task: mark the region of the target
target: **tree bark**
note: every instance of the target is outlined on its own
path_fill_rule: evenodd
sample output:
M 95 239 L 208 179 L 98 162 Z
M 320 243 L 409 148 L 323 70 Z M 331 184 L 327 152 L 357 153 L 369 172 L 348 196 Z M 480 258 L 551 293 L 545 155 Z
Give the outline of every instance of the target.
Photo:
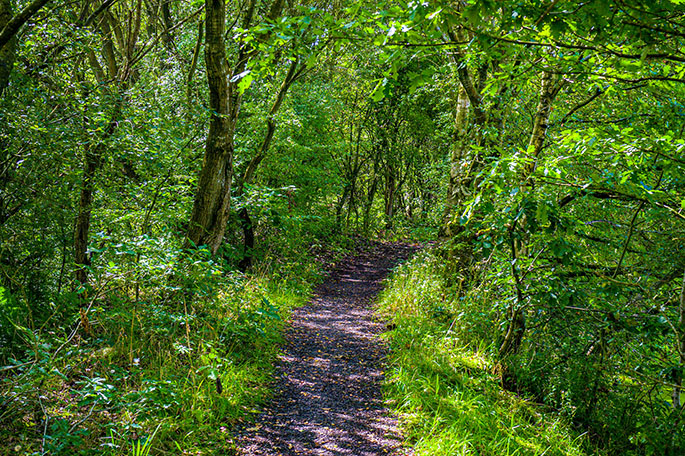
M 234 142 L 233 138 L 242 100 L 242 96 L 238 88 L 239 75 L 245 72 L 248 62 L 255 52 L 244 46 L 239 51 L 234 68 L 230 70 L 225 54 L 226 7 L 225 0 L 205 0 L 205 57 L 210 98 L 210 125 L 205 148 L 205 153 L 201 169 L 187 236 L 186 247 L 207 245 L 212 255 L 216 254 L 222 242 L 230 212 L 233 165 Z M 256 0 L 252 0 L 248 3 L 242 22 L 243 28 L 249 27 L 256 9 Z M 285 0 L 276 0 L 272 3 L 267 17 L 273 21 L 281 14 Z
M 455 69 L 456 78 L 459 89 L 455 117 L 455 138 L 450 157 L 450 173 L 445 211 L 443 215 L 444 222 L 439 234 L 443 237 L 454 237 L 464 230 L 454 218 L 453 212 L 466 202 L 478 184 L 475 177 L 484 165 L 482 158 L 478 152 L 470 147 L 472 143 L 479 146 L 484 146 L 485 131 L 487 116 L 479 86 L 486 80 L 488 72 L 488 65 L 481 65 L 475 73 L 469 70 L 463 54 L 457 49 L 448 55 Z M 460 252 L 451 252 L 450 257 L 461 256 L 457 261 L 463 265 L 470 263 L 473 254 L 470 246 Z M 464 39 L 464 30 L 447 30 L 448 37 L 453 41 Z
M 372 180 L 367 193 L 366 199 L 364 203 L 363 224 L 363 232 L 368 235 L 370 224 L 371 214 L 371 210 L 373 206 L 373 202 L 377 191 L 378 183 L 378 179 L 376 176 L 378 175 L 378 171 L 376 166 L 374 166 L 374 171 L 371 178 Z
M 105 141 L 114 134 L 118 126 L 124 102 L 123 97 L 132 74 L 132 58 L 140 30 L 142 0 L 137 1 L 134 21 L 129 24 L 130 28 L 127 40 L 116 40 L 125 47 L 116 51 L 112 33 L 120 26 L 114 18 L 106 9 L 114 2 L 106 2 L 89 17 L 105 12 L 104 18 L 99 24 L 99 31 L 102 37 L 102 54 L 107 66 L 107 74 L 102 67 L 93 50 L 89 48 L 86 53 L 91 69 L 98 83 L 113 102 L 109 123 L 101 136 L 86 143 L 79 203 L 74 229 L 74 247 L 75 277 L 79 285 L 83 286 L 87 285 L 90 260 L 87 250 L 96 180 L 97 174 L 104 161 L 106 149 Z M 123 63 L 117 62 L 117 55 L 124 55 Z
M 186 81 L 186 94 L 189 106 L 191 105 L 193 88 L 193 79 L 197 66 L 197 64 L 201 47 L 204 40 L 204 31 L 205 29 L 204 24 L 200 23 L 198 33 L 198 37 L 194 49 Z
M 525 234 L 527 221 L 524 215 L 519 222 L 520 227 L 525 233 L 515 241 L 513 234 L 517 224 L 513 225 L 510 233 L 511 237 L 512 274 L 514 278 L 514 284 L 516 289 L 517 299 L 513 301 L 507 311 L 509 322 L 502 345 L 500 346 L 499 355 L 503 358 L 517 353 L 524 338 L 526 323 L 524 308 L 521 279 L 517 270 L 520 258 L 528 256 L 528 248 Z M 521 182 L 532 186 L 534 182 L 532 177 L 540 154 L 542 150 L 549 122 L 552 104 L 561 86 L 554 83 L 554 79 L 551 73 L 544 71 L 542 75 L 539 96 L 539 100 L 529 143 L 527 148 L 528 160 L 525 164 L 521 176 Z
M 500 358 L 505 358 L 510 355 L 517 353 L 523 340 L 526 324 L 526 322 L 523 305 L 524 301 L 520 274 L 518 272 L 518 264 L 517 249 L 514 237 L 515 225 L 509 230 L 510 242 L 510 246 L 512 259 L 510 263 L 511 271 L 514 281 L 514 287 L 516 294 L 516 300 L 507 308 L 507 315 L 509 322 L 503 341 L 499 349 L 499 354 Z M 507 377 L 508 369 L 504 368 L 503 377 Z
M 672 393 L 672 404 L 674 409 L 678 409 L 682 408 L 681 397 L 683 373 L 682 371 L 685 366 L 685 276 L 684 274 L 679 301 L 679 314 L 676 337 L 676 347 L 678 354 L 678 363 L 675 378 L 674 380 L 675 386 Z
M 465 172 L 461 169 L 466 163 L 464 160 L 468 144 L 467 140 L 469 101 L 465 90 L 460 83 L 454 122 L 455 128 L 455 135 L 450 154 L 450 172 L 448 186 L 448 191 L 443 219 L 443 225 L 441 231 L 441 236 L 452 237 L 455 233 L 455 228 L 458 224 L 458 221 L 454 220 L 454 212 L 458 207 L 459 203 L 463 201 L 467 192 L 463 185 L 461 179 Z
M 337 230 L 340 230 L 342 227 L 342 218 L 344 206 L 347 201 L 348 201 L 349 197 L 349 184 L 343 184 L 343 191 L 336 205 L 336 218 L 335 216 L 336 223 L 335 225 Z
M 238 265 L 240 271 L 245 272 L 252 267 L 253 259 L 253 252 L 255 245 L 255 238 L 253 222 L 246 207 L 242 207 L 238 212 L 238 216 L 242 230 L 244 235 L 243 256 Z
M 210 97 L 210 124 L 205 146 L 205 152 L 201 169 L 187 236 L 187 246 L 195 246 L 206 245 L 214 256 L 218 250 L 223 240 L 230 209 L 231 187 L 233 172 L 233 153 L 234 149 L 233 136 L 238 108 L 235 104 L 239 101 L 239 97 L 232 97 L 229 88 L 229 69 L 225 54 L 225 21 L 226 9 L 225 0 L 206 0 L 205 5 L 206 20 L 205 25 L 205 57 L 207 69 L 207 78 Z
M 393 227 L 394 212 L 396 195 L 396 175 L 392 165 L 388 165 L 386 169 L 386 173 L 384 197 L 385 228 L 389 230 Z
M 276 130 L 276 115 L 280 109 L 289 89 L 293 83 L 302 73 L 306 69 L 306 65 L 300 65 L 299 59 L 295 59 L 291 64 L 285 78 L 269 111 L 266 122 L 267 126 L 267 131 L 258 152 L 250 161 L 239 183 L 238 193 L 242 194 L 244 185 L 250 183 L 259 165 L 266 157 L 268 152 Z
M 87 285 L 88 277 L 88 268 L 91 264 L 87 250 L 88 244 L 89 231 L 91 220 L 92 207 L 96 173 L 101 164 L 101 151 L 93 149 L 88 143 L 85 148 L 85 157 L 78 213 L 76 218 L 74 232 L 74 258 L 76 266 L 75 277 L 78 283 L 83 286 Z
M 0 22 L 2 29 L 0 29 L 0 50 L 15 37 L 22 25 L 26 23 L 28 19 L 41 9 L 46 4 L 51 0 L 35 0 L 28 5 L 20 12 L 16 16 L 12 17 L 6 21 Z
M 91 265 L 90 258 L 87 251 L 90 226 L 92 215 L 92 207 L 95 190 L 95 180 L 104 160 L 105 146 L 103 141 L 112 136 L 117 128 L 121 109 L 121 99 L 116 100 L 110 122 L 102 137 L 98 139 L 98 143 L 94 145 L 86 142 L 85 153 L 78 211 L 74 228 L 74 259 L 76 268 L 74 277 L 81 286 L 87 285 L 88 279 L 88 269 Z
M 300 65 L 299 59 L 295 59 L 291 64 L 284 80 L 280 87 L 276 97 L 267 116 L 267 130 L 258 153 L 251 159 L 243 175 L 238 184 L 237 196 L 242 196 L 244 192 L 244 185 L 249 184 L 252 180 L 259 165 L 266 157 L 268 152 L 276 130 L 276 116 L 282 104 L 289 89 L 293 83 L 302 73 L 306 69 L 306 65 Z M 255 237 L 254 226 L 247 207 L 243 207 L 238 213 L 238 217 L 244 234 L 244 240 L 243 257 L 239 264 L 239 269 L 244 272 L 252 266 L 253 260 L 253 253 L 255 245 Z
M 13 35 L 4 45 L 0 45 L 0 97 L 4 91 L 4 89 L 8 86 L 11 73 L 16 57 L 16 40 Z M 12 0 L 0 0 L 0 30 L 3 30 L 11 20 L 13 15 Z
M 166 46 L 173 52 L 173 45 L 174 37 L 171 31 L 173 27 L 173 21 L 170 6 L 171 0 L 162 0 L 160 6 L 161 12 L 161 16 L 163 24 L 164 29 L 163 36 L 163 40 Z
M 540 95 L 535 117 L 534 124 L 527 150 L 528 160 L 524 167 L 523 176 L 525 181 L 530 181 L 536 165 L 538 156 L 542 150 L 545 137 L 547 131 L 552 104 L 560 87 L 555 86 L 552 74 L 546 71 L 542 73 Z

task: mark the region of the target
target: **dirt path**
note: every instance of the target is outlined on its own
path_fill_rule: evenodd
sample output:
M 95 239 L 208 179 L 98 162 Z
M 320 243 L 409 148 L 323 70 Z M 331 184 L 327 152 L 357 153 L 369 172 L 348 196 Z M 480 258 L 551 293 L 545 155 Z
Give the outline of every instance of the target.
M 383 330 L 383 325 L 373 320 L 371 304 L 382 286 L 382 280 L 393 266 L 410 256 L 417 248 L 405 245 L 373 243 L 365 251 L 346 261 L 317 289 L 311 303 L 295 311 L 278 368 L 279 375 L 275 380 L 276 397 L 252 427 L 242 432 L 236 439 L 240 454 L 247 456 L 267 455 L 271 456 L 310 455 L 335 456 L 410 455 L 410 451 L 402 448 L 396 421 L 390 417 L 382 402 L 381 385 L 385 346 L 376 336 Z

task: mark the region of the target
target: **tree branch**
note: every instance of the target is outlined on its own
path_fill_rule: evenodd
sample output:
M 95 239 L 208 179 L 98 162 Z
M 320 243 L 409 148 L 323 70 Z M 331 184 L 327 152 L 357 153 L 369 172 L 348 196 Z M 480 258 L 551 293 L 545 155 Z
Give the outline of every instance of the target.
M 35 0 L 31 3 L 9 21 L 5 26 L 0 33 L 0 49 L 4 47 L 17 33 L 21 27 L 21 26 L 25 24 L 31 16 L 32 16 L 46 4 L 51 0 Z

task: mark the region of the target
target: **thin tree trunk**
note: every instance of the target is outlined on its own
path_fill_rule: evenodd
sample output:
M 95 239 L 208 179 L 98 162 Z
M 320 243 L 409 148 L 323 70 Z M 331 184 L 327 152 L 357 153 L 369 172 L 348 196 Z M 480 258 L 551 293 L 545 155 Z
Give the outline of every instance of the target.
M 298 71 L 299 59 L 295 59 L 291 64 L 284 80 L 271 107 L 267 116 L 267 130 L 258 153 L 251 159 L 243 175 L 238 184 L 236 196 L 241 197 L 244 192 L 244 185 L 249 184 L 252 180 L 259 165 L 266 157 L 270 148 L 276 129 L 276 115 L 280 109 L 288 91 L 292 84 L 302 73 L 307 66 L 301 65 Z M 238 213 L 238 217 L 244 234 L 244 240 L 243 257 L 239 264 L 240 270 L 245 271 L 251 267 L 253 262 L 253 253 L 255 245 L 255 237 L 254 226 L 247 207 L 243 207 Z
M 384 211 L 386 220 L 385 229 L 391 229 L 393 225 L 394 212 L 396 193 L 396 179 L 395 174 L 393 169 L 389 167 L 386 173 L 386 185 L 384 195 L 385 204 Z
M 87 142 L 84 148 L 85 153 L 79 204 L 74 230 L 74 244 L 75 278 L 80 286 L 86 286 L 88 282 L 88 271 L 90 264 L 90 259 L 87 252 L 93 202 L 97 173 L 102 165 L 106 148 L 105 141 L 113 135 L 117 128 L 123 105 L 123 98 L 132 69 L 130 60 L 137 42 L 141 19 L 140 12 L 142 5 L 142 0 L 138 0 L 136 8 L 136 15 L 133 23 L 129 24 L 132 29 L 125 44 L 126 46 L 122 53 L 127 56 L 123 66 L 117 63 L 116 54 L 112 37 L 112 29 L 119 26 L 111 14 L 106 14 L 104 20 L 100 24 L 100 30 L 102 34 L 102 50 L 107 66 L 107 77 L 92 48 L 87 50 L 86 54 L 92 71 L 96 79 L 113 101 L 112 111 L 109 123 L 102 135 L 93 142 Z M 113 81 L 114 89 L 106 87 Z
M 481 93 L 478 88 L 479 82 L 486 80 L 488 67 L 483 64 L 476 74 L 472 74 L 467 65 L 464 56 L 458 49 L 448 55 L 455 68 L 456 77 L 459 89 L 455 119 L 455 143 L 452 149 L 450 164 L 450 179 L 443 226 L 440 234 L 446 237 L 453 237 L 459 234 L 462 230 L 459 223 L 454 219 L 454 211 L 458 211 L 479 185 L 476 177 L 484 165 L 482 158 L 477 150 L 470 147 L 471 143 L 482 146 L 487 118 Z M 459 252 L 455 251 L 450 252 L 450 261 L 456 260 L 460 269 L 469 264 L 473 255 L 473 250 L 469 242 L 463 243 Z M 463 30 L 448 30 L 447 34 L 452 41 L 465 38 Z
M 101 164 L 100 150 L 93 150 L 92 146 L 87 144 L 85 148 L 85 156 L 78 212 L 76 219 L 74 231 L 74 258 L 76 267 L 75 276 L 77 282 L 82 286 L 86 286 L 88 279 L 88 268 L 91 263 L 87 252 L 89 232 L 91 220 L 93 197 L 95 186 L 95 179 L 97 171 Z
M 240 271 L 244 272 L 251 268 L 253 261 L 253 252 L 255 245 L 255 237 L 253 223 L 248 211 L 246 207 L 242 207 L 238 212 L 238 216 L 244 235 L 243 257 L 239 262 L 238 267 Z
M 225 35 L 226 29 L 226 7 L 225 0 L 205 0 L 205 58 L 210 99 L 210 124 L 206 142 L 204 159 L 200 173 L 187 235 L 186 247 L 206 245 L 212 254 L 216 254 L 222 242 L 230 212 L 233 172 L 234 134 L 242 100 L 242 95 L 238 87 L 239 75 L 245 72 L 248 62 L 255 52 L 244 46 L 239 51 L 234 69 L 230 71 L 226 55 Z M 248 3 L 242 22 L 243 28 L 249 27 L 256 9 L 256 0 L 252 0 Z M 285 4 L 284 0 L 274 0 L 266 17 L 274 21 L 281 13 Z
M 684 274 L 679 301 L 679 306 L 678 331 L 676 335 L 678 339 L 677 341 L 678 359 L 678 368 L 676 371 L 676 376 L 674 381 L 675 385 L 672 394 L 672 403 L 674 409 L 678 409 L 682 406 L 680 398 L 682 389 L 682 381 L 683 377 L 682 370 L 685 366 L 685 276 Z
M 516 295 L 516 300 L 511 304 L 507 310 L 507 315 L 509 322 L 503 341 L 499 349 L 499 355 L 501 359 L 513 354 L 517 353 L 523 340 L 526 322 L 523 305 L 524 300 L 523 295 L 521 279 L 518 270 L 518 265 L 517 249 L 514 237 L 515 223 L 509 231 L 510 241 L 510 246 L 512 259 L 510 263 L 511 271 L 514 281 L 514 287 Z M 507 377 L 507 369 L 505 369 L 503 377 Z
M 547 131 L 552 104 L 561 86 L 555 86 L 552 74 L 546 71 L 542 73 L 540 96 L 534 121 L 533 128 L 527 150 L 528 160 L 524 167 L 523 176 L 525 182 L 531 180 L 537 163 L 537 159 L 542 150 L 544 141 Z
M 509 320 L 503 343 L 500 347 L 499 355 L 503 358 L 517 353 L 524 338 L 526 321 L 525 317 L 521 278 L 518 273 L 519 259 L 527 256 L 527 244 L 525 236 L 515 240 L 513 235 L 516 225 L 511 228 L 511 235 L 512 274 L 514 278 L 517 298 L 511 304 L 507 311 Z M 551 73 L 544 71 L 541 78 L 540 95 L 530 139 L 527 150 L 529 160 L 525 163 L 521 177 L 522 183 L 533 185 L 532 175 L 543 147 L 544 141 L 547 131 L 552 104 L 561 86 L 555 85 Z M 519 224 L 525 235 L 527 222 L 524 215 Z
M 96 145 L 87 143 L 85 147 L 85 156 L 83 168 L 83 175 L 78 210 L 74 230 L 74 259 L 76 267 L 75 278 L 82 287 L 88 283 L 88 269 L 91 263 L 87 251 L 92 212 L 92 207 L 95 190 L 95 179 L 104 159 L 105 146 L 103 141 L 112 136 L 116 129 L 121 109 L 121 102 L 117 100 L 109 125 Z
M 187 78 L 186 83 L 186 94 L 189 106 L 191 106 L 192 96 L 192 83 L 197 66 L 200 51 L 203 43 L 205 26 L 201 21 L 199 27 L 198 33 L 198 37 L 195 45 Z
M 173 22 L 170 7 L 171 0 L 162 0 L 160 5 L 161 9 L 161 16 L 163 24 L 164 29 L 163 36 L 163 40 L 169 49 L 169 50 L 173 52 L 173 45 L 174 37 L 171 31 L 173 27 Z
M 342 215 L 345 203 L 349 200 L 349 186 L 344 184 L 343 188 L 343 192 L 338 201 L 336 205 L 336 229 L 340 229 L 342 226 Z
M 377 170 L 374 170 L 374 173 L 372 177 L 372 182 L 368 191 L 367 197 L 365 202 L 363 224 L 363 232 L 367 235 L 369 230 L 370 224 L 370 215 L 378 185 L 377 176 Z
M 280 109 L 289 89 L 295 80 L 302 74 L 306 68 L 303 64 L 298 70 L 299 60 L 295 59 L 291 64 L 284 80 L 271 107 L 267 116 L 267 130 L 263 141 L 258 152 L 250 161 L 239 183 L 238 194 L 241 196 L 244 190 L 243 186 L 250 183 L 260 163 L 265 159 L 268 152 L 276 130 L 276 115 Z

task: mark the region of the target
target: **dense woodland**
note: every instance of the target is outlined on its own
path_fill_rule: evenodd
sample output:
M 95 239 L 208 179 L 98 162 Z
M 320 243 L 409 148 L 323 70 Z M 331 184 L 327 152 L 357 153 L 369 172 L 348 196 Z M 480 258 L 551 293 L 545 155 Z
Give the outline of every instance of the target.
M 359 237 L 428 242 L 422 253 L 396 271 L 378 305 L 378 312 L 392 319 L 386 393 L 416 454 L 531 454 L 679 455 L 685 451 L 685 408 L 681 394 L 685 363 L 685 3 L 681 0 L 549 0 L 365 2 L 334 0 L 0 0 L 0 453 L 46 455 L 230 454 L 233 428 L 249 422 L 257 406 L 270 398 L 269 377 L 289 310 L 305 301 L 329 264 L 342 258 Z

